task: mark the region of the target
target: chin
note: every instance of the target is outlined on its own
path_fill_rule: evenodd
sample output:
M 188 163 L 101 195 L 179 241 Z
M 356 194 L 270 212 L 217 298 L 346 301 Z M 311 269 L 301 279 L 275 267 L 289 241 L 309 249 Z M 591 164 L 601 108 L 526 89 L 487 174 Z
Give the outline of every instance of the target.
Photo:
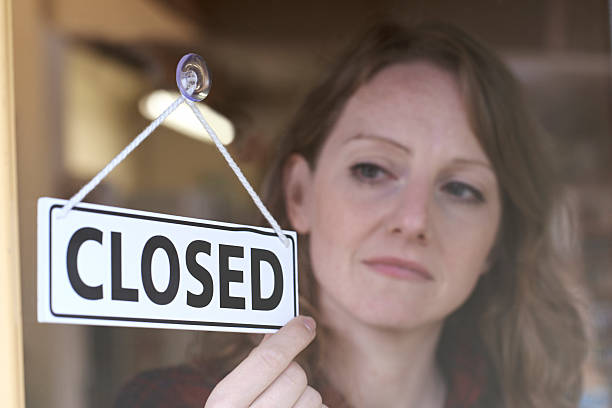
M 342 325 L 351 324 L 359 324 L 386 331 L 409 331 L 424 327 L 438 326 L 442 324 L 445 316 L 444 314 L 440 315 L 419 302 L 406 302 L 405 297 L 403 302 L 396 301 L 392 298 L 380 299 L 362 299 L 358 301 L 354 299 L 344 299 L 334 296 L 327 299 L 321 299 L 321 305 L 333 320 L 341 319 Z
M 441 323 L 441 319 L 430 317 L 414 310 L 400 310 L 396 307 L 367 307 L 354 310 L 353 315 L 359 321 L 369 326 L 387 330 L 409 331 L 434 324 Z

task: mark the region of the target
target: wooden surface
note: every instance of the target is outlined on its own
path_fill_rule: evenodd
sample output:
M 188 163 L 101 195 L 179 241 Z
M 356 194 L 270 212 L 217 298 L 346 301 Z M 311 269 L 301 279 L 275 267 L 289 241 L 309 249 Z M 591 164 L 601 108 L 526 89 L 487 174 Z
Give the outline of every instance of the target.
M 21 305 L 19 257 L 16 171 L 14 93 L 12 44 L 12 25 L 11 0 L 3 0 L 0 10 L 0 207 L 0 352 L 2 357 L 0 361 L 0 395 L 2 395 L 2 405 L 8 407 L 24 407 L 24 386 Z

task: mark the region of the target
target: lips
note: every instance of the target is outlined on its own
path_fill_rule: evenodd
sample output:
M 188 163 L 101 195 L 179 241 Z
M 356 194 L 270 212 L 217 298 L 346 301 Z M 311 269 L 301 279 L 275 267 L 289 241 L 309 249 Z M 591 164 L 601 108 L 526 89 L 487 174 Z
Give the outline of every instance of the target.
M 395 257 L 375 257 L 363 261 L 363 263 L 371 268 L 378 273 L 387 276 L 398 279 L 432 281 L 433 277 L 425 267 L 415 262 Z

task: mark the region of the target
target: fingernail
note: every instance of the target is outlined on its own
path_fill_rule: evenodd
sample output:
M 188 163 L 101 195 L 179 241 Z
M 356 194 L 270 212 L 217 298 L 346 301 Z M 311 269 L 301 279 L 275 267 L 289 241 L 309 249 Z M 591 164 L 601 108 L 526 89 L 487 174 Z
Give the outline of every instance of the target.
M 309 331 L 314 331 L 316 328 L 316 324 L 315 320 L 311 317 L 307 316 L 302 316 L 302 321 L 303 323 Z

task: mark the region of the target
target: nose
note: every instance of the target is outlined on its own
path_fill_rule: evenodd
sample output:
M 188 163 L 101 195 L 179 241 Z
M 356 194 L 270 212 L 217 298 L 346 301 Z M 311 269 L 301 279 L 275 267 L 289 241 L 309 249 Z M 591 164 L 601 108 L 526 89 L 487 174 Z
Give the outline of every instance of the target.
M 431 204 L 431 190 L 428 184 L 425 180 L 409 180 L 398 192 L 395 198 L 395 202 L 389 215 L 389 220 L 388 229 L 390 233 L 400 236 L 408 240 L 422 244 L 426 244 L 429 240 L 431 235 L 429 226 L 430 222 Z

